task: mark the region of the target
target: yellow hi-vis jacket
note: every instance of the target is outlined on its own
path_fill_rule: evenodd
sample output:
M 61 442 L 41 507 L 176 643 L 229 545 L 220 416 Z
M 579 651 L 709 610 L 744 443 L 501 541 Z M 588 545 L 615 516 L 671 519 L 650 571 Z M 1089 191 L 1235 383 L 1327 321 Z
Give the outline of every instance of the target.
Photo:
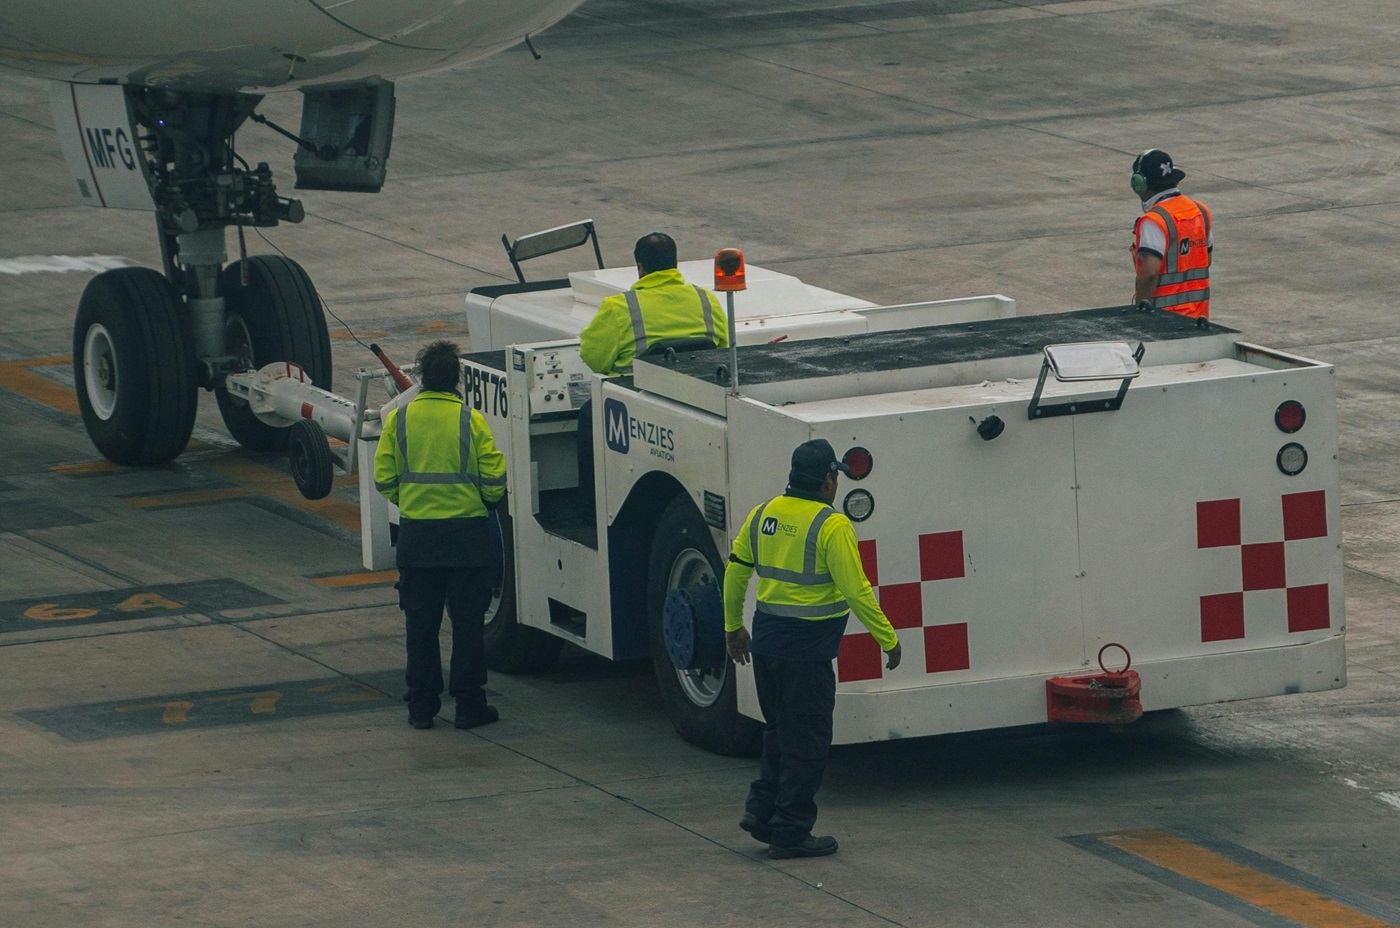
M 628 291 L 603 299 L 594 317 L 581 333 L 580 356 L 593 371 L 610 377 L 631 372 L 633 358 L 645 354 L 648 346 L 662 340 L 708 337 L 718 347 L 728 347 L 728 320 L 715 294 L 701 287 L 687 284 L 678 270 L 673 268 L 646 274 Z
M 898 636 L 878 604 L 860 561 L 856 535 L 849 519 L 824 503 L 784 494 L 753 509 L 737 533 L 724 576 L 725 631 L 737 631 L 743 624 L 743 604 L 751 576 L 758 573 L 757 610 L 768 614 L 816 621 L 838 618 L 852 611 L 887 652 L 898 644 Z
M 488 506 L 501 501 L 505 491 L 505 457 L 495 446 L 493 435 L 484 417 L 454 394 L 424 390 L 407 405 L 392 410 L 385 421 L 375 456 L 375 483 L 378 490 L 399 508 L 401 521 L 461 519 L 487 516 Z

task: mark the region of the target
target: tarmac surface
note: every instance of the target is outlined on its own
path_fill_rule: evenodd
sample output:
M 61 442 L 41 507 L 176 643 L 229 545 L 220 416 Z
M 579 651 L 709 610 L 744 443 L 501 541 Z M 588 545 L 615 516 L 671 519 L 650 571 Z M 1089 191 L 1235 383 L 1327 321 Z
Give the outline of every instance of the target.
M 16 927 L 501 925 L 1356 926 L 1400 924 L 1400 364 L 1400 194 L 1392 180 L 1400 153 L 1400 7 L 1392 0 L 1079 0 L 1039 4 L 975 0 L 856 3 L 594 0 L 534 42 L 542 61 L 520 47 L 475 66 L 400 82 L 390 180 L 381 195 L 308 193 L 306 222 L 248 237 L 251 252 L 281 248 L 308 268 L 331 312 L 402 359 L 431 337 L 463 335 L 466 290 L 512 279 L 499 238 L 593 217 L 609 265 L 629 264 L 631 241 L 654 228 L 673 233 L 685 259 L 742 246 L 751 262 L 884 304 L 1002 292 L 1025 314 L 1122 303 L 1130 294 L 1131 158 L 1146 146 L 1164 146 L 1189 173 L 1183 188 L 1215 209 L 1214 319 L 1254 340 L 1338 365 L 1350 685 L 1339 691 L 1160 713 L 1122 731 L 1037 728 L 839 748 L 829 768 L 818 829 L 841 840 L 841 853 L 821 860 L 772 861 L 736 825 L 754 761 L 710 756 L 679 741 L 661 712 L 649 669 L 571 653 L 550 673 L 490 680 L 502 722 L 471 732 L 409 729 L 399 700 L 403 632 L 389 576 L 362 572 L 353 481 L 317 504 L 300 499 L 281 460 L 239 450 L 206 395 L 191 449 L 169 466 L 132 470 L 103 462 L 77 419 L 68 357 L 77 295 L 103 260 L 160 265 L 149 216 L 79 207 L 68 189 L 43 83 L 0 76 L 0 652 L 0 924 Z M 239 138 L 244 157 L 271 162 L 291 194 L 290 145 L 253 126 Z M 338 386 L 372 360 L 333 319 Z M 23 270 L 28 256 L 86 258 L 88 270 Z M 267 99 L 264 114 L 296 126 L 299 94 Z M 532 277 L 573 269 L 576 256 L 553 256 Z

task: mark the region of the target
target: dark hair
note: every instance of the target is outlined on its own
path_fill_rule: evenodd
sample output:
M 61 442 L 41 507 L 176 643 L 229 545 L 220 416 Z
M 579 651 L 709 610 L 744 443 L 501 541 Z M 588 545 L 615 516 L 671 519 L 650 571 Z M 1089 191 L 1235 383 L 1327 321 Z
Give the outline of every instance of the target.
M 438 392 L 453 392 L 458 385 L 461 373 L 458 346 L 453 341 L 439 340 L 429 344 L 419 352 L 417 359 L 420 377 L 423 389 Z
M 665 233 L 653 232 L 639 239 L 634 248 L 634 259 L 644 272 L 649 274 L 658 271 L 677 268 L 677 248 L 673 239 Z

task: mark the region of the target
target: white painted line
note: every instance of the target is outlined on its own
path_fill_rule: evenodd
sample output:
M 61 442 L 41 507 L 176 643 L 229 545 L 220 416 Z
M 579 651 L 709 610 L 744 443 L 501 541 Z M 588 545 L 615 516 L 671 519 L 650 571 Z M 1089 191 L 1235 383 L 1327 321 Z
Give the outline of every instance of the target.
M 98 272 L 128 266 L 128 260 L 122 257 L 105 255 L 92 255 L 83 257 L 69 256 L 50 256 L 33 255 L 0 259 L 0 274 L 15 275 L 38 272 Z
M 1400 809 L 1400 794 L 1383 792 L 1376 794 L 1376 797 L 1384 803 L 1397 809 Z

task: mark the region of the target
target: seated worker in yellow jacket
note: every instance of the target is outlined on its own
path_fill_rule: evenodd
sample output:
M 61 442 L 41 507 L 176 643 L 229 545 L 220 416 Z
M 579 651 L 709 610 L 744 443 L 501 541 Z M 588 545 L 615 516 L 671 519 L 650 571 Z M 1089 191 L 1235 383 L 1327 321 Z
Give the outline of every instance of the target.
M 609 377 L 629 373 L 635 357 L 646 353 L 648 348 L 662 341 L 707 338 L 718 348 L 728 347 L 727 319 L 716 296 L 702 286 L 687 284 L 677 268 L 677 248 L 673 239 L 665 233 L 654 232 L 638 240 L 633 250 L 639 279 L 628 291 L 605 298 L 594 317 L 581 333 L 580 354 L 585 363 L 596 372 Z
M 681 340 L 707 339 L 715 348 L 728 347 L 728 321 L 717 297 L 709 289 L 687 283 L 677 268 L 677 248 L 673 239 L 665 233 L 653 232 L 636 241 L 634 253 L 639 279 L 628 291 L 605 298 L 591 322 L 581 331 L 580 357 L 594 371 L 605 376 L 618 376 L 631 373 L 634 358 L 663 343 Z M 594 510 L 594 480 L 591 402 L 585 402 L 579 411 L 578 439 L 579 513 L 591 520 Z

